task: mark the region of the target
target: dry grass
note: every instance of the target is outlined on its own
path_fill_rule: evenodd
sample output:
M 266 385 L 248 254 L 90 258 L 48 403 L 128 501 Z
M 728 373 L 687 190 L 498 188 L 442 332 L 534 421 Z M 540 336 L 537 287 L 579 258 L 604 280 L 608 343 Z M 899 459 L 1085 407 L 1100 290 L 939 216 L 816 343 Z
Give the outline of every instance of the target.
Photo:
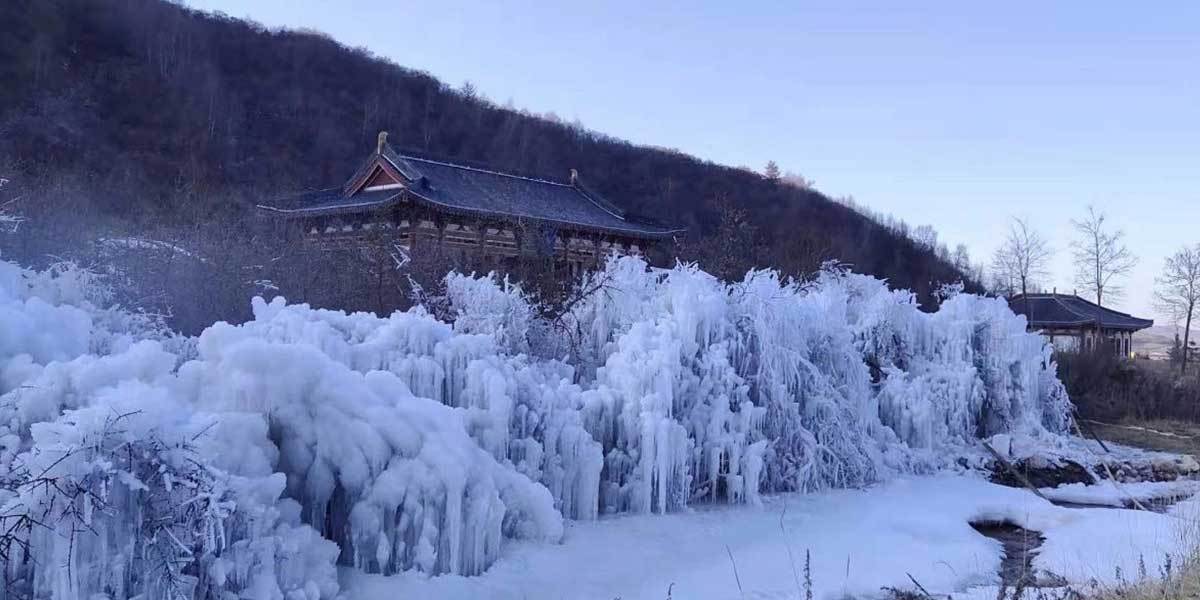
M 1153 577 L 1138 583 L 1121 586 L 1089 596 L 1087 600 L 1194 600 L 1200 598 L 1200 565 L 1194 560 L 1175 573 Z
M 1175 420 L 1161 419 L 1147 420 L 1125 419 L 1120 422 L 1111 424 L 1092 421 L 1087 421 L 1082 424 L 1091 430 L 1103 440 L 1151 450 L 1192 455 L 1200 461 L 1200 424 Z

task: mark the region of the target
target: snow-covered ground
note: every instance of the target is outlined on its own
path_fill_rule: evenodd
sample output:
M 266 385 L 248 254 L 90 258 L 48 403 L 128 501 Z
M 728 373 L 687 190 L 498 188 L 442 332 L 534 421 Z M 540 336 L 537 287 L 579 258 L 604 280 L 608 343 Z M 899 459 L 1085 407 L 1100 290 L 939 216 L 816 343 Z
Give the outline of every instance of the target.
M 835 490 L 810 494 L 788 494 L 766 499 L 761 507 L 704 508 L 665 516 L 619 516 L 569 525 L 562 545 L 513 544 L 485 575 L 477 577 L 403 575 L 387 577 L 344 570 L 341 577 L 350 597 L 365 600 L 402 598 L 551 600 L 582 599 L 662 600 L 669 597 L 690 600 L 804 598 L 805 556 L 810 556 L 812 588 L 817 599 L 878 595 L 882 586 L 913 589 L 910 575 L 931 592 L 994 598 L 1002 553 L 1001 544 L 978 533 L 968 524 L 974 521 L 1006 521 L 1041 533 L 1047 540 L 1034 560 L 1034 568 L 1064 577 L 1073 584 L 1114 583 L 1118 567 L 1127 579 L 1136 577 L 1140 560 L 1151 575 L 1157 573 L 1168 553 L 1177 565 L 1194 540 L 1187 519 L 1196 517 L 1198 506 L 1193 500 L 1174 506 L 1169 514 L 1106 508 L 1058 508 L 1027 491 L 994 485 L 968 474 L 901 478 L 862 490 Z
M 1181 479 L 1173 481 L 1151 481 L 1120 483 L 1110 480 L 1103 480 L 1093 485 L 1087 485 L 1080 483 L 1065 484 L 1052 488 L 1044 488 L 1039 490 L 1045 497 L 1054 502 L 1096 506 L 1121 507 L 1136 507 L 1138 503 L 1142 504 L 1165 500 L 1176 500 L 1193 496 L 1200 490 L 1200 481 L 1189 479 Z

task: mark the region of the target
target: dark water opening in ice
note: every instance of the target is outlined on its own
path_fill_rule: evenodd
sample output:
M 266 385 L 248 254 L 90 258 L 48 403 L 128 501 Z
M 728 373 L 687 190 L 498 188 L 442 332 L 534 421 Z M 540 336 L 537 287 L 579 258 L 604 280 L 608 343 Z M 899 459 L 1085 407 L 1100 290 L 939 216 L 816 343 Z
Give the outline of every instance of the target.
M 1032 564 L 1034 558 L 1045 540 L 1038 532 L 1026 529 L 1009 522 L 982 521 L 969 524 L 982 535 L 998 541 L 1002 544 L 1003 552 L 1000 573 L 1001 582 L 1005 587 L 1014 588 L 1020 587 L 1024 588 L 1033 587 L 1036 581 Z
M 1037 579 L 1034 572 L 1033 561 L 1045 540 L 1039 532 L 1023 528 L 1013 523 L 1005 521 L 977 521 L 969 524 L 978 532 L 986 537 L 999 541 L 1003 548 L 1003 552 L 999 576 L 1003 586 L 1007 588 L 1026 588 L 1037 587 Z M 1164 513 L 1172 506 L 1192 496 L 1188 494 L 1157 497 L 1140 501 L 1141 506 L 1153 512 Z M 1054 505 L 1071 508 L 1138 509 L 1131 500 L 1124 506 L 1097 505 L 1059 501 L 1054 501 Z

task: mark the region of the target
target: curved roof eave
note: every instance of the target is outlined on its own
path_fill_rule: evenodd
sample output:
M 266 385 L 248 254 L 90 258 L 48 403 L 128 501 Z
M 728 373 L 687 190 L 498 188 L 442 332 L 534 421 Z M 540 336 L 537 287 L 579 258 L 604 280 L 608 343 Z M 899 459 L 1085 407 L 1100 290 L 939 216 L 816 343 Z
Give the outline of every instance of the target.
M 668 237 L 686 232 L 686 229 L 668 229 L 650 230 L 631 228 L 625 229 L 582 223 L 517 216 L 517 220 L 552 224 L 557 226 L 582 230 L 601 231 L 621 235 L 651 239 L 664 239 Z M 514 215 L 502 212 L 460 207 L 438 201 L 408 189 L 409 195 L 429 205 L 449 213 L 476 215 L 491 217 L 507 220 L 514 220 Z
M 304 207 L 288 209 L 263 204 L 255 205 L 258 209 L 283 215 L 288 218 L 334 214 L 367 208 L 374 209 L 399 203 L 405 194 L 441 211 L 456 214 L 475 215 L 513 221 L 513 216 L 506 213 L 464 208 L 436 201 L 407 188 L 386 199 L 363 202 L 349 202 L 342 204 L 314 207 Z M 589 224 L 547 220 L 528 217 L 523 217 L 526 221 L 552 224 L 556 226 L 581 230 L 598 231 L 618 235 L 648 239 L 663 239 L 685 233 L 685 228 L 648 230 L 634 228 L 624 229 L 609 227 L 601 227 Z

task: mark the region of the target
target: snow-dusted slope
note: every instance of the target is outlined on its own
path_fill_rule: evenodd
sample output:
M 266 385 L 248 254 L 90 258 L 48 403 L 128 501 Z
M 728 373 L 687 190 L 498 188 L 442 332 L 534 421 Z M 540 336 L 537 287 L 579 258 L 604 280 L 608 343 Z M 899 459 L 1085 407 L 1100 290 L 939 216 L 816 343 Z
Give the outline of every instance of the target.
M 4 519 L 3 566 L 13 589 L 46 598 L 75 598 L 92 594 L 202 597 L 227 592 L 254 598 L 318 598 L 336 595 L 333 560 L 373 573 L 479 574 L 495 561 L 506 538 L 553 544 L 563 535 L 563 519 L 589 520 L 606 512 L 667 513 L 701 502 L 758 503 L 760 493 L 863 485 L 898 473 L 930 471 L 958 457 L 977 437 L 1010 432 L 1047 436 L 1064 430 L 1070 408 L 1044 346 L 1001 301 L 959 295 L 934 314 L 921 313 L 907 292 L 890 291 L 880 280 L 830 269 L 810 284 L 786 282 L 770 271 L 750 272 L 743 281 L 726 285 L 690 265 L 654 272 L 638 259 L 623 257 L 579 283 L 581 294 L 564 314 L 542 317 L 516 287 L 493 279 L 451 275 L 439 305 L 454 322 L 440 322 L 422 309 L 390 315 L 348 314 L 255 299 L 253 320 L 241 325 L 215 324 L 194 340 L 160 339 L 152 321 L 97 305 L 103 297 L 81 272 L 34 273 L 0 263 L 0 480 Z

